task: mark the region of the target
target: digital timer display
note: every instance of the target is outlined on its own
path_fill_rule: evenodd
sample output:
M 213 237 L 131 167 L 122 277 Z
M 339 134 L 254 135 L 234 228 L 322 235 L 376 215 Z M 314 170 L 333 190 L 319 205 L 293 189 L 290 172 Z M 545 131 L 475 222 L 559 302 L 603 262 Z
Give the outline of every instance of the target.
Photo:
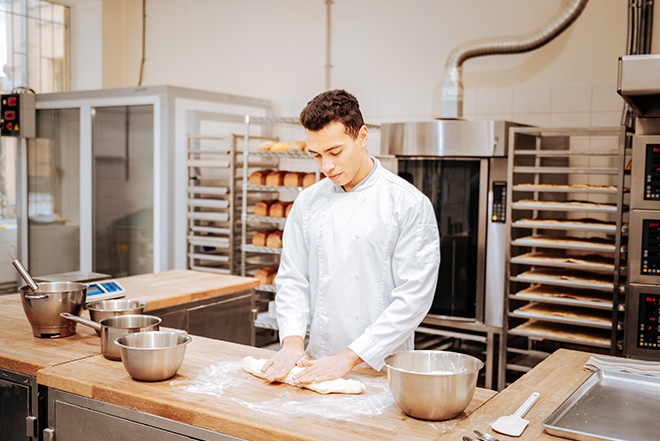
M 660 219 L 644 219 L 642 222 L 642 239 L 641 256 L 640 275 L 660 275 Z
M 658 324 L 660 321 L 660 296 L 655 294 L 641 293 L 639 299 L 639 319 L 637 331 L 637 348 L 660 349 L 660 334 L 658 331 Z
M 643 189 L 644 195 L 644 200 L 656 200 L 660 201 L 660 144 L 647 144 L 646 148 L 645 169 L 645 175 Z

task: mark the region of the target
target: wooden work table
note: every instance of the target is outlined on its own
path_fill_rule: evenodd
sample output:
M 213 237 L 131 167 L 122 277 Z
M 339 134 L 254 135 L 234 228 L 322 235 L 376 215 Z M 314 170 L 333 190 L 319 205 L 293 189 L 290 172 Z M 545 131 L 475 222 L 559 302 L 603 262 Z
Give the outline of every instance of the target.
M 461 440 L 463 436 L 474 436 L 473 429 L 491 433 L 490 424 L 500 416 L 512 414 L 533 391 L 542 395 L 526 416 L 530 423 L 520 438 L 496 434 L 500 440 L 559 440 L 543 431 L 542 422 L 555 409 L 590 375 L 582 367 L 591 354 L 560 349 L 499 394 L 489 390 L 478 388 L 472 401 L 464 413 L 449 421 L 423 421 L 408 417 L 390 400 L 375 411 L 333 419 L 333 407 L 318 400 L 346 399 L 343 395 L 324 396 L 285 385 L 271 385 L 242 371 L 239 366 L 243 357 L 269 358 L 272 351 L 196 336 L 188 347 L 183 364 L 175 378 L 160 382 L 140 382 L 131 379 L 121 363 L 104 359 L 100 353 L 100 339 L 90 327 L 78 326 L 75 336 L 53 339 L 40 339 L 32 336 L 31 328 L 23 312 L 18 295 L 0 297 L 0 368 L 36 377 L 37 383 L 60 391 L 215 432 L 252 440 L 393 439 L 420 440 L 424 439 Z M 255 287 L 256 279 L 226 278 L 204 273 L 172 271 L 158 275 L 137 276 L 118 280 L 129 290 L 127 297 L 146 299 L 153 309 L 170 306 L 178 302 L 193 301 Z M 196 393 L 184 388 L 193 382 L 204 368 L 219 365 L 231 368 L 219 377 L 231 379 L 229 386 L 214 395 Z M 354 398 L 370 401 L 388 387 L 386 375 L 366 368 L 356 368 L 349 376 L 367 384 L 367 392 Z M 303 414 L 296 414 L 288 405 L 295 402 L 300 404 Z M 320 407 L 328 410 L 319 415 L 309 414 L 308 410 Z M 356 401 L 344 407 L 350 410 Z
M 75 394 L 241 438 L 253 440 L 335 440 L 340 439 L 363 440 L 401 440 L 404 433 L 405 440 L 423 440 L 434 439 L 453 430 L 455 425 L 494 395 L 494 391 L 478 388 L 469 407 L 458 418 L 443 422 L 422 421 L 407 416 L 393 403 L 387 402 L 381 413 L 335 418 L 334 412 L 364 402 L 377 402 L 375 394 L 390 399 L 386 375 L 367 368 L 358 368 L 348 377 L 364 381 L 368 388 L 363 395 L 322 395 L 283 384 L 273 385 L 240 370 L 241 359 L 249 355 L 259 358 L 269 358 L 273 351 L 193 336 L 193 341 L 187 348 L 184 362 L 176 376 L 169 380 L 151 383 L 132 380 L 121 364 L 96 356 L 39 370 L 37 383 Z M 186 391 L 178 387 L 195 379 L 200 370 L 211 365 L 229 366 L 230 370 L 220 376 L 231 381 L 231 388 L 226 388 L 218 397 Z M 302 415 L 286 408 L 293 402 L 298 402 L 305 411 Z M 309 411 L 315 408 L 319 409 L 319 414 Z M 339 405 L 341 409 L 336 408 L 333 401 Z
M 0 368 L 30 376 L 36 376 L 38 369 L 101 354 L 99 338 L 92 329 L 78 324 L 76 334 L 65 338 L 43 339 L 33 337 L 31 327 L 22 308 L 19 294 L 0 296 Z M 259 284 L 258 279 L 221 275 L 185 270 L 174 270 L 155 274 L 148 274 L 117 279 L 127 290 L 126 297 L 148 301 L 147 310 L 151 310 L 194 301 L 231 294 L 253 288 Z

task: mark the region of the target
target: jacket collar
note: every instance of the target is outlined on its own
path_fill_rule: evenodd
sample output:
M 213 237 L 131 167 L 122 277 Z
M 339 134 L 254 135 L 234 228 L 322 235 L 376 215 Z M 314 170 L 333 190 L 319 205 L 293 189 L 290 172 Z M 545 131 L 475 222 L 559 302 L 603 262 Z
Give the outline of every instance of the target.
M 353 188 L 350 192 L 357 192 L 362 191 L 372 186 L 376 179 L 377 175 L 382 167 L 378 159 L 372 156 L 370 156 L 374 162 L 374 166 L 368 175 Z M 333 184 L 335 192 L 340 193 L 347 193 L 342 186 L 337 185 Z

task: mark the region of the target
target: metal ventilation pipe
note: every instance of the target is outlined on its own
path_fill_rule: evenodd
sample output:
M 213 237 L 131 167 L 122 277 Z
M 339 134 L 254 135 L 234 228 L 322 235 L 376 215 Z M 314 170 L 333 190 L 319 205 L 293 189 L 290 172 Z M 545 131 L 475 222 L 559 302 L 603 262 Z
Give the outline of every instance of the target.
M 570 0 L 547 24 L 537 30 L 519 36 L 501 37 L 474 40 L 462 44 L 454 49 L 447 58 L 445 76 L 441 92 L 441 119 L 454 119 L 461 118 L 463 114 L 463 99 L 462 66 L 468 59 L 488 55 L 521 53 L 531 51 L 540 47 L 551 41 L 571 25 L 580 15 L 586 6 L 588 0 Z

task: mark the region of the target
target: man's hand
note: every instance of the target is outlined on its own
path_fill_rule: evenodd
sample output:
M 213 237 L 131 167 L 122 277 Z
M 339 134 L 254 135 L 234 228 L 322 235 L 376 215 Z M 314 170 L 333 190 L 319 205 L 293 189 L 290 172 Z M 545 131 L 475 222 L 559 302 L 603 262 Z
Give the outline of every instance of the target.
M 282 342 L 282 348 L 271 358 L 267 361 L 261 369 L 262 373 L 268 371 L 265 378 L 270 382 L 282 380 L 294 366 L 306 357 L 303 338 L 298 336 L 287 336 Z M 268 370 L 272 365 L 272 369 Z
M 351 350 L 347 348 L 337 355 L 323 357 L 319 359 L 313 359 L 305 358 L 301 359 L 298 365 L 307 368 L 293 378 L 293 382 L 298 384 L 325 381 L 340 378 L 349 373 L 355 367 L 364 361 Z

